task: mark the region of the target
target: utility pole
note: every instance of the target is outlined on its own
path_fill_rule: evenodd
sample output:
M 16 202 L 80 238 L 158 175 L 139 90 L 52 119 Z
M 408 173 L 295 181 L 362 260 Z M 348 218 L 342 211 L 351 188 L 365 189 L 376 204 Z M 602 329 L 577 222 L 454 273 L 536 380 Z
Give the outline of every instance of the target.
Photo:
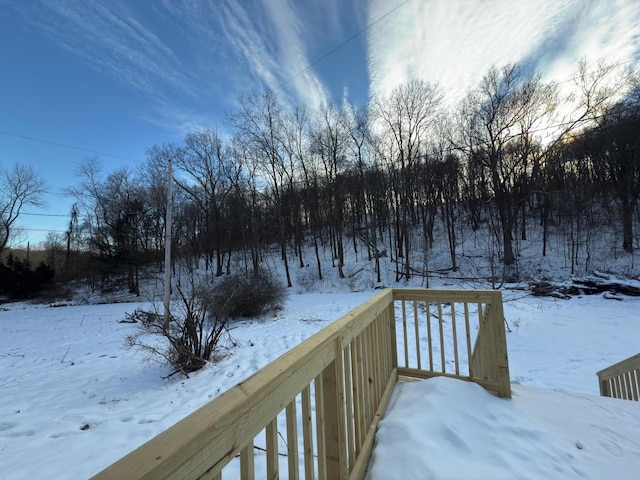
M 166 331 L 169 327 L 170 313 L 171 276 L 171 254 L 172 232 L 172 185 L 173 181 L 172 166 L 172 159 L 168 158 L 168 176 L 167 197 L 165 235 L 165 247 L 164 270 L 164 318 L 163 327 Z

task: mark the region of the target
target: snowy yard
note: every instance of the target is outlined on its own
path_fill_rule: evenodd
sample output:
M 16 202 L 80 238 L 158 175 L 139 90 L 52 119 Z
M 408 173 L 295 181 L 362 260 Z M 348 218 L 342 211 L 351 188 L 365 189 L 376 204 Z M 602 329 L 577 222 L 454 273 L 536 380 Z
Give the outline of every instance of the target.
M 513 400 L 498 399 L 475 384 L 443 378 L 435 378 L 427 381 L 398 384 L 386 416 L 380 423 L 370 470 L 370 480 L 395 478 L 444 480 L 471 479 L 513 480 L 518 479 L 636 479 L 640 470 L 640 404 L 633 402 L 519 385 L 513 385 Z
M 514 399 L 499 400 L 472 384 L 442 379 L 398 385 L 388 415 L 381 423 L 370 473 L 372 478 L 421 478 L 444 479 L 467 478 L 636 478 L 640 463 L 640 404 L 598 397 L 597 371 L 640 351 L 640 298 L 625 297 L 623 301 L 608 300 L 600 296 L 553 300 L 523 296 L 523 292 L 505 292 L 505 315 L 512 331 L 507 336 Z M 117 322 L 140 304 L 73 305 L 56 307 L 19 303 L 3 305 L 0 316 L 0 479 L 80 479 L 93 475 L 372 296 L 373 292 L 318 294 L 292 294 L 278 316 L 237 322 L 232 332 L 236 345 L 229 345 L 229 356 L 186 379 L 175 376 L 163 381 L 170 368 L 147 362 L 141 353 L 124 349 L 124 337 L 136 326 Z

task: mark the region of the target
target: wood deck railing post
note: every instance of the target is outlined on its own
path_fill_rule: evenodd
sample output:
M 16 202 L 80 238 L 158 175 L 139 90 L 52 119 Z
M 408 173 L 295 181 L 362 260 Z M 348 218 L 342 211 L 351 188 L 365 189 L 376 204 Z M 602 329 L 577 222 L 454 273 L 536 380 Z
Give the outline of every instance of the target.
M 599 383 L 600 395 L 610 397 L 611 395 L 610 389 L 608 380 L 605 380 L 599 379 Z
M 348 478 L 347 468 L 344 405 L 345 400 L 343 370 L 343 359 L 340 338 L 335 341 L 335 359 L 322 371 L 324 417 L 325 423 L 325 456 L 326 476 L 327 480 L 344 480 Z
M 396 332 L 395 306 L 393 296 L 391 296 L 387 310 L 388 328 L 390 329 L 389 336 L 391 345 L 391 369 L 398 368 L 398 360 Z
M 495 361 L 494 365 L 495 371 L 499 385 L 499 397 L 511 398 L 510 378 L 506 340 L 505 322 L 504 317 L 502 299 L 502 295 L 500 291 L 496 291 L 490 314 L 491 316 L 491 337 L 494 349 Z

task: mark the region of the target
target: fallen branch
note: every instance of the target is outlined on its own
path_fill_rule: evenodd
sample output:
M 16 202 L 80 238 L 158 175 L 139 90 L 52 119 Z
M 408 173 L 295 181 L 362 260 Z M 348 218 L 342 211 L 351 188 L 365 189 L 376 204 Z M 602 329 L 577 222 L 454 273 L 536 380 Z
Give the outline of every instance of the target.
M 592 295 L 603 294 L 608 299 L 623 300 L 616 295 L 636 296 L 640 296 L 640 283 L 632 279 L 621 279 L 601 273 L 596 273 L 587 277 L 571 279 L 569 282 L 555 283 L 546 280 L 529 283 L 529 287 L 533 296 L 549 296 L 561 299 L 567 299 L 573 296 L 584 295 Z

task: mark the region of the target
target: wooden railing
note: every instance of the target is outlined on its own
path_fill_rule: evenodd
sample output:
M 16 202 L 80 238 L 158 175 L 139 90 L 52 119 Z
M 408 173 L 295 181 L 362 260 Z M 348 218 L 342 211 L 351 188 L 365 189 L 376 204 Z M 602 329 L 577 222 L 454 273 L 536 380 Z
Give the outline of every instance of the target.
M 470 291 L 386 289 L 248 378 L 98 474 L 94 479 L 184 479 L 261 478 L 276 479 L 281 475 L 290 479 L 360 479 L 364 476 L 373 447 L 377 425 L 385 411 L 396 381 L 407 377 L 422 378 L 444 375 L 476 382 L 501 397 L 511 397 L 501 295 L 499 291 Z
M 600 371 L 596 373 L 599 379 L 600 395 L 614 398 L 639 401 L 640 383 L 640 353 Z
M 404 358 L 400 359 L 399 374 L 420 378 L 428 378 L 442 375 L 474 381 L 499 397 L 511 397 L 511 392 L 501 291 L 415 290 L 394 289 L 394 298 L 400 307 L 403 331 Z M 473 335 L 476 340 L 471 348 Z M 410 359 L 415 359 L 414 364 L 410 364 Z M 423 340 L 426 335 L 426 346 Z M 426 359 L 421 358 L 426 354 Z

